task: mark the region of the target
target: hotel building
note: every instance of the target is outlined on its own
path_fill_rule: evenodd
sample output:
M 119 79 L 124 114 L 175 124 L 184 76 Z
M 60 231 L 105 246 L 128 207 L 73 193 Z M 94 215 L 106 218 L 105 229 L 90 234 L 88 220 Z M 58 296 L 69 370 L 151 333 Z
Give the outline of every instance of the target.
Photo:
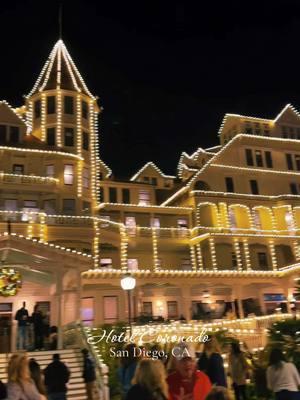
M 101 136 L 97 129 L 101 110 L 94 95 L 90 92 L 63 42 L 59 40 L 55 45 L 36 82 L 20 107 L 12 107 L 5 101 L 0 102 L 0 254 L 3 268 L 11 268 L 21 273 L 22 285 L 16 296 L 0 297 L 0 323 L 11 330 L 15 312 L 25 300 L 30 313 L 37 302 L 50 315 L 50 325 L 63 325 L 80 319 L 86 324 L 95 326 L 128 319 L 127 297 L 120 285 L 120 278 L 128 272 L 137 279 L 132 301 L 135 319 L 221 319 L 229 313 L 241 317 L 251 314 L 260 315 L 274 311 L 279 305 L 291 312 L 294 282 L 300 268 L 300 114 L 289 104 L 273 120 L 226 113 L 219 131 L 220 145 L 206 149 L 199 147 L 193 154 L 181 153 L 175 176 L 167 175 L 153 162 L 148 162 L 127 181 L 119 181 L 102 159 L 109 160 L 109 154 L 101 154 Z M 0 293 L 7 289 L 5 283 L 0 284 Z

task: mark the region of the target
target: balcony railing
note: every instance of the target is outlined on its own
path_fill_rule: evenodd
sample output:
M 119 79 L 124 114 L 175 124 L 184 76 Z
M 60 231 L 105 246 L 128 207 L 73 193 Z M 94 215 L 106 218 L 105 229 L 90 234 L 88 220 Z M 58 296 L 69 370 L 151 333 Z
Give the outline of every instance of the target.
M 160 238 L 179 238 L 181 239 L 186 238 L 190 238 L 190 230 L 187 228 L 154 228 L 156 229 L 145 227 L 140 227 L 136 226 L 138 227 L 126 227 L 126 232 L 129 237 L 132 237 L 149 238 L 153 236 L 153 234 Z
M 13 184 L 18 184 L 39 185 L 45 185 L 56 186 L 58 182 L 58 179 L 50 177 L 37 176 L 33 175 L 9 174 L 1 172 L 0 175 L 0 183 Z

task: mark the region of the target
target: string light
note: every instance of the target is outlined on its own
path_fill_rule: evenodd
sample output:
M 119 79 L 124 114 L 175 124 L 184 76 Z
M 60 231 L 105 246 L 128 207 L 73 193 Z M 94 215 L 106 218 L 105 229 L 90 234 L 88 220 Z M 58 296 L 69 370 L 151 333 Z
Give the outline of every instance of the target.
M 166 175 L 152 162 L 148 162 L 134 175 L 130 178 L 130 181 L 134 181 L 147 169 L 154 169 L 161 177 L 169 179 L 175 179 L 176 177 L 177 176 Z

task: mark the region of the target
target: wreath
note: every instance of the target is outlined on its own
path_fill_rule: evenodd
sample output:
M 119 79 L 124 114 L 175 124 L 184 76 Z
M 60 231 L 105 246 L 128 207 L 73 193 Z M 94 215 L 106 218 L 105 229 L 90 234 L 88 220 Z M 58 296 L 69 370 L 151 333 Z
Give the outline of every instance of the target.
M 17 294 L 19 288 L 21 287 L 22 283 L 21 278 L 21 274 L 13 268 L 0 268 L 0 296 L 8 297 L 9 296 L 13 296 Z

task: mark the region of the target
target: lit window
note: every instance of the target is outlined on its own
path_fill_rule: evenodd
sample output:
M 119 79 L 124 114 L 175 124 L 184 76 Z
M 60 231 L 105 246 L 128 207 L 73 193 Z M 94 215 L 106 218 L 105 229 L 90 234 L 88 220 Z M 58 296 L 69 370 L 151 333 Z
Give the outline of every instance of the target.
M 47 165 L 46 168 L 46 176 L 49 177 L 54 177 L 55 170 L 54 169 L 54 165 Z
M 183 228 L 187 229 L 188 227 L 188 223 L 186 218 L 181 218 L 177 220 L 177 224 L 178 228 Z
M 285 214 L 285 220 L 287 228 L 288 231 L 293 232 L 294 230 L 293 216 L 292 215 L 290 211 L 287 211 Z
M 25 222 L 29 220 L 29 216 L 28 213 L 32 213 L 33 212 L 37 213 L 39 210 L 39 208 L 37 206 L 37 201 L 35 200 L 24 200 L 23 205 L 23 213 L 21 219 Z M 30 218 L 31 220 L 35 221 L 36 217 L 36 215 L 31 215 Z
M 88 168 L 83 168 L 83 187 L 87 189 L 89 188 L 89 172 Z
M 100 267 L 105 268 L 112 268 L 112 259 L 110 258 L 101 258 L 100 261 Z
M 128 259 L 127 266 L 128 264 L 128 270 L 133 271 L 138 270 L 138 260 L 136 259 Z
M 70 127 L 66 127 L 64 130 L 64 145 L 69 147 L 73 147 L 74 145 L 74 129 Z
M 84 326 L 93 326 L 94 320 L 94 298 L 92 297 L 81 298 L 81 320 Z
M 141 205 L 145 205 L 144 206 L 150 205 L 150 195 L 149 191 L 141 190 L 139 192 L 139 203 L 137 204 Z
M 67 185 L 72 185 L 73 183 L 74 178 L 73 165 L 68 164 L 64 166 L 64 184 Z
M 150 223 L 151 227 L 156 228 L 160 228 L 160 219 L 157 217 L 152 217 L 150 221 Z
M 127 233 L 132 236 L 134 236 L 136 233 L 136 221 L 135 217 L 129 216 L 127 217 L 125 217 L 125 225 L 127 228 Z

